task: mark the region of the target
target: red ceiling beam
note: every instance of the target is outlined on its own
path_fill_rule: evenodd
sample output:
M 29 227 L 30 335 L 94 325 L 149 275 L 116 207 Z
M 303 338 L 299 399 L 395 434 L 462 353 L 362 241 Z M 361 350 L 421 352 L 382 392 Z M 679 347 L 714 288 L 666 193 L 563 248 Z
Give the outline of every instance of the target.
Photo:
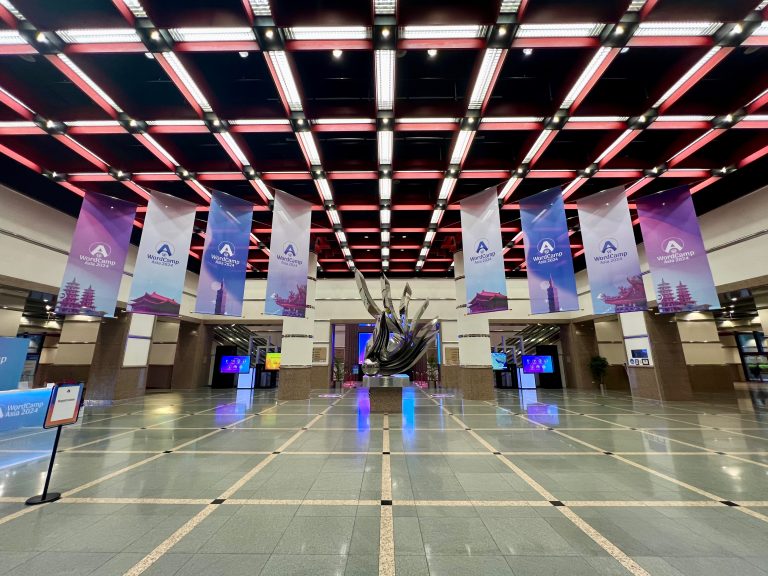
M 714 140 L 726 131 L 725 129 L 711 129 L 700 136 L 687 146 L 673 156 L 667 161 L 667 165 L 671 168 L 679 164 L 687 158 Z
M 117 118 L 118 113 L 111 104 L 110 104 L 89 85 L 57 56 L 52 55 L 46 55 L 46 59 L 72 82 L 94 102 L 112 118 Z
M 335 49 L 352 50 L 373 50 L 373 41 L 369 39 L 320 39 L 316 40 L 288 40 L 284 43 L 287 51 L 331 51 Z
M 63 48 L 63 52 L 68 55 L 73 54 L 96 54 L 119 53 L 147 53 L 147 48 L 143 43 L 137 42 L 116 42 L 114 43 L 80 43 L 67 45 Z
M 690 89 L 696 83 L 705 76 L 733 50 L 733 47 L 723 47 L 718 51 L 706 62 L 700 67 L 668 97 L 659 107 L 659 113 L 662 114 L 666 111 Z

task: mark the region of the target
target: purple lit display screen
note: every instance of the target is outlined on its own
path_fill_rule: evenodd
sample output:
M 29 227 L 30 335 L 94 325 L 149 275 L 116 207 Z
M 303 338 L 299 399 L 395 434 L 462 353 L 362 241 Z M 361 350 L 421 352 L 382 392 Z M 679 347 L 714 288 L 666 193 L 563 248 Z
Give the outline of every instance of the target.
M 523 356 L 523 372 L 527 374 L 546 373 L 554 373 L 552 357 L 550 356 Z
M 250 369 L 250 356 L 221 356 L 220 373 L 244 374 L 248 374 Z
M 372 338 L 373 334 L 370 332 L 359 332 L 358 335 L 358 364 L 363 365 L 365 358 L 365 352 L 368 341 Z

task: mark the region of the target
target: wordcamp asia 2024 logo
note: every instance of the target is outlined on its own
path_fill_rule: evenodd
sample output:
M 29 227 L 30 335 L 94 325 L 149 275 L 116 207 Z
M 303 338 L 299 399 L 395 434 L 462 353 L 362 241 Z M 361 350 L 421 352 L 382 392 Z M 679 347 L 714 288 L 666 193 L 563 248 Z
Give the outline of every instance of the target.
M 295 243 L 291 241 L 288 241 L 283 244 L 282 250 L 276 253 L 277 261 L 286 266 L 293 267 L 304 266 L 303 260 L 299 256 L 298 250 Z
M 86 254 L 80 254 L 80 260 L 84 265 L 99 268 L 109 268 L 117 265 L 116 261 L 109 258 L 111 254 L 112 250 L 111 246 L 105 242 L 98 241 L 91 244 L 88 249 Z
M 147 254 L 147 258 L 155 265 L 170 267 L 176 266 L 180 264 L 180 260 L 174 257 L 176 253 L 176 250 L 173 244 L 166 240 L 164 240 L 157 244 L 154 251 Z
M 657 255 L 656 260 L 663 264 L 671 264 L 686 261 L 695 256 L 695 250 L 691 249 L 686 250 L 684 241 L 678 237 L 669 237 L 662 242 L 661 247 L 663 254 Z
M 593 260 L 601 264 L 605 264 L 622 260 L 628 256 L 628 252 L 619 250 L 619 242 L 614 238 L 604 238 L 599 244 L 599 255 L 593 256 Z
M 481 264 L 493 260 L 496 255 L 496 251 L 490 249 L 490 242 L 484 238 L 479 238 L 476 244 L 474 254 L 470 256 L 470 262 L 473 264 Z
M 562 259 L 564 252 L 558 249 L 555 240 L 551 238 L 543 238 L 537 243 L 536 252 L 533 257 L 533 262 L 539 264 L 553 264 L 558 262 Z
M 212 262 L 220 266 L 234 268 L 240 264 L 240 260 L 235 257 L 236 252 L 234 244 L 226 240 L 219 243 L 216 249 L 209 254 Z

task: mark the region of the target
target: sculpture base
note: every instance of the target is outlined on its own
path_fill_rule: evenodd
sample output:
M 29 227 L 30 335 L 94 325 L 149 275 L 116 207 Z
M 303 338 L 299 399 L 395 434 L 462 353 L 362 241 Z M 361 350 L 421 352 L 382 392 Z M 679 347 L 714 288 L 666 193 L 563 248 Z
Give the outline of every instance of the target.
M 380 376 L 369 376 L 365 375 L 363 379 L 363 386 L 369 388 L 370 413 L 402 413 L 402 395 L 403 387 L 410 386 L 410 378 L 406 375 Z

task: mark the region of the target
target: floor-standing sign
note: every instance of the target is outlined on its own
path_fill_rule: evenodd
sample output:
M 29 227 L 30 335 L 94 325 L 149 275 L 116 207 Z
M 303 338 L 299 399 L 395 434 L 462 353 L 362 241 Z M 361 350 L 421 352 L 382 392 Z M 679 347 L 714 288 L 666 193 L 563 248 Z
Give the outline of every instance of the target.
M 27 505 L 34 505 L 56 501 L 61 498 L 61 494 L 57 492 L 48 492 L 52 471 L 61 433 L 62 427 L 77 422 L 83 398 L 84 383 L 67 383 L 65 384 L 57 384 L 52 390 L 43 427 L 47 429 L 53 428 L 57 429 L 45 482 L 42 494 L 25 500 Z

